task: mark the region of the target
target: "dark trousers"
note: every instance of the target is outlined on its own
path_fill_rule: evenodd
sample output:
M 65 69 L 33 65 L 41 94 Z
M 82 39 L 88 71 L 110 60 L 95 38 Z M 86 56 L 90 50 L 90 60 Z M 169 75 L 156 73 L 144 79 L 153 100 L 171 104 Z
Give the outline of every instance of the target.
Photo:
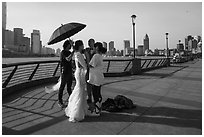
M 72 87 L 72 81 L 73 77 L 72 79 L 72 73 L 62 73 L 61 82 L 61 83 L 58 94 L 58 101 L 61 103 L 63 103 L 62 97 L 63 95 L 63 91 L 65 87 L 66 84 L 67 86 L 67 91 L 70 96 L 72 92 L 71 85 Z
M 87 90 L 88 98 L 87 103 L 92 103 L 92 85 L 87 82 L 86 82 L 87 84 Z M 89 67 L 87 70 L 86 77 L 86 81 L 89 79 Z
M 101 90 L 101 86 L 98 86 L 92 85 L 92 92 L 94 100 L 94 103 L 101 102 L 102 100 Z

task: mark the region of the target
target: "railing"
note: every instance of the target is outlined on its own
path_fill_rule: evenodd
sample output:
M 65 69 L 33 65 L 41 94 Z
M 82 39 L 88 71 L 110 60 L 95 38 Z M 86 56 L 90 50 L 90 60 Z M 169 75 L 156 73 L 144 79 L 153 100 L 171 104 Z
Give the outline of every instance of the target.
M 132 68 L 132 63 L 133 59 L 105 59 L 103 60 L 104 64 L 103 64 L 104 66 L 103 71 L 105 76 L 118 76 L 130 74 L 130 72 Z
M 26 62 L 18 63 L 6 64 L 2 64 L 2 86 L 3 92 L 8 92 L 8 90 L 18 90 L 18 88 L 25 88 L 47 82 L 55 81 L 59 78 L 60 74 L 59 60 L 54 60 L 50 61 L 42 61 Z M 104 66 L 103 70 L 105 76 L 117 76 L 135 74 L 140 74 L 140 72 L 160 67 L 166 66 L 167 62 L 166 58 L 141 59 L 135 58 L 137 59 L 104 59 Z
M 160 67 L 166 66 L 167 64 L 167 58 L 152 58 L 148 59 L 141 59 L 141 67 L 142 71 L 144 71 L 154 69 Z
M 2 85 L 3 93 L 15 90 L 19 90 L 21 88 L 25 88 L 29 86 L 32 86 L 37 85 L 43 83 L 50 82 L 55 80 L 59 77 L 60 73 L 59 64 L 59 60 L 54 60 L 56 61 L 42 61 L 26 62 L 18 63 L 6 64 L 2 64 Z

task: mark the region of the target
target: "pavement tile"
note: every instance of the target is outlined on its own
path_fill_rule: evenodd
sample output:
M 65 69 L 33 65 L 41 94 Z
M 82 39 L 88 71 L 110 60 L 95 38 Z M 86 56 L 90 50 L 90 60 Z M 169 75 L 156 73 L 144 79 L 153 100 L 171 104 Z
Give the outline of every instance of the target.
M 120 133 L 120 135 L 201 135 L 201 130 L 199 129 L 193 128 L 179 127 L 175 128 L 174 126 L 171 126 L 167 124 L 163 124 L 158 122 L 158 124 L 154 123 L 154 121 L 158 121 L 158 119 L 154 119 L 150 118 L 146 119 L 142 119 L 140 118 L 130 126 Z M 164 122 L 169 122 L 167 121 L 166 121 Z

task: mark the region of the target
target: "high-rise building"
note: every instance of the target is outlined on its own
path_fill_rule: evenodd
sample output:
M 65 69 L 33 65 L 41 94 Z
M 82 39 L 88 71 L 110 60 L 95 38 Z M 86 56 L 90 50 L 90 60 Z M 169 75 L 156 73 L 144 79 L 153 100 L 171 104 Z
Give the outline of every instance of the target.
M 30 38 L 26 37 L 24 37 L 23 30 L 22 28 L 14 28 L 13 30 L 15 31 L 6 30 L 5 37 L 5 44 L 6 48 L 19 52 L 29 53 L 30 49 Z
M 143 52 L 145 53 L 146 50 L 149 50 L 149 38 L 147 34 L 146 34 L 144 38 L 143 45 L 144 43 Z
M 6 30 L 5 33 L 5 47 L 9 49 L 14 49 L 15 48 L 14 45 L 14 32 L 10 30 Z
M 188 35 L 187 38 L 188 41 L 192 40 L 194 38 L 190 35 Z
M 107 43 L 105 42 L 103 42 L 103 47 L 107 49 Z
M 40 31 L 38 30 L 33 30 L 33 32 L 31 34 L 31 52 L 35 54 L 40 54 L 41 52 L 41 47 L 42 49 L 40 38 Z
M 198 41 L 195 39 L 193 39 L 192 42 L 192 48 L 195 49 L 197 48 Z
M 24 35 L 23 33 L 23 29 L 21 28 L 14 28 L 14 45 L 18 47 L 20 44 L 21 46 L 22 39 Z
M 30 52 L 30 38 L 26 37 L 23 37 L 22 41 L 23 51 L 23 52 L 28 53 Z
M 124 50 L 119 51 L 121 52 L 121 55 L 124 55 Z
M 109 44 L 109 51 L 113 51 L 114 49 L 114 41 L 110 41 Z
M 202 41 L 202 40 L 201 36 L 194 36 L 194 37 L 190 35 L 188 35 L 185 39 L 185 49 L 189 51 L 195 50 L 199 47 L 198 46 L 197 47 L 198 43 Z
M 177 45 L 177 49 L 179 52 L 184 50 L 184 44 L 182 43 L 178 43 Z
M 130 48 L 130 41 L 128 40 L 124 40 L 124 51 L 125 51 L 123 55 L 126 56 L 124 55 L 129 55 L 131 51 Z
M 130 40 L 124 40 L 124 50 L 126 48 L 130 48 Z
M 2 2 L 2 49 L 4 47 L 5 43 L 5 36 L 6 30 L 7 16 L 7 6 L 6 2 Z
M 144 50 L 143 52 L 144 46 L 142 45 L 138 45 L 138 49 L 137 53 L 138 51 L 137 55 L 140 56 L 144 55 Z
M 192 49 L 192 40 L 191 38 L 188 42 L 188 50 L 191 51 Z

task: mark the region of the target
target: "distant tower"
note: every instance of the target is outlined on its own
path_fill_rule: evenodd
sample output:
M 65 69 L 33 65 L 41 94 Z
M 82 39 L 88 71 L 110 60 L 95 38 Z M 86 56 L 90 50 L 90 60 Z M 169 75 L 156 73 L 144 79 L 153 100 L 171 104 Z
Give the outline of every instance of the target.
M 103 47 L 107 49 L 107 43 L 105 42 L 103 42 Z
M 23 29 L 21 28 L 14 28 L 14 45 L 17 46 L 21 45 L 22 40 L 23 36 Z
M 10 48 L 14 48 L 14 32 L 10 30 L 6 30 L 5 33 L 5 46 Z
M 20 50 L 20 46 L 22 46 L 23 36 L 24 36 L 23 31 L 23 29 L 21 28 L 15 28 L 13 29 L 14 31 L 14 47 L 16 51 L 19 51 Z
M 128 40 L 124 40 L 124 51 L 125 51 L 123 55 L 124 55 L 124 56 L 129 54 L 130 50 L 130 41 Z
M 192 48 L 195 49 L 197 48 L 197 45 L 198 43 L 196 39 L 193 39 L 192 42 Z
M 7 17 L 7 6 L 6 2 L 2 2 L 2 48 L 4 48 L 5 42 L 5 35 L 6 31 L 5 33 L 6 29 Z
M 144 54 L 146 50 L 149 50 L 149 38 L 147 34 L 146 34 L 144 38 L 144 44 L 143 42 L 144 45 L 143 50 Z
M 138 45 L 138 56 L 140 56 L 144 55 L 144 50 L 143 52 L 144 46 L 142 45 Z
M 114 41 L 110 41 L 109 44 L 109 51 L 113 51 L 114 49 Z
M 35 54 L 40 54 L 41 52 L 41 50 L 42 46 L 40 45 L 42 45 L 40 39 L 40 31 L 38 30 L 33 30 L 33 33 L 31 33 L 31 52 Z
M 177 49 L 179 52 L 184 50 L 184 44 L 180 42 L 182 41 L 180 39 L 179 42 L 177 45 Z

